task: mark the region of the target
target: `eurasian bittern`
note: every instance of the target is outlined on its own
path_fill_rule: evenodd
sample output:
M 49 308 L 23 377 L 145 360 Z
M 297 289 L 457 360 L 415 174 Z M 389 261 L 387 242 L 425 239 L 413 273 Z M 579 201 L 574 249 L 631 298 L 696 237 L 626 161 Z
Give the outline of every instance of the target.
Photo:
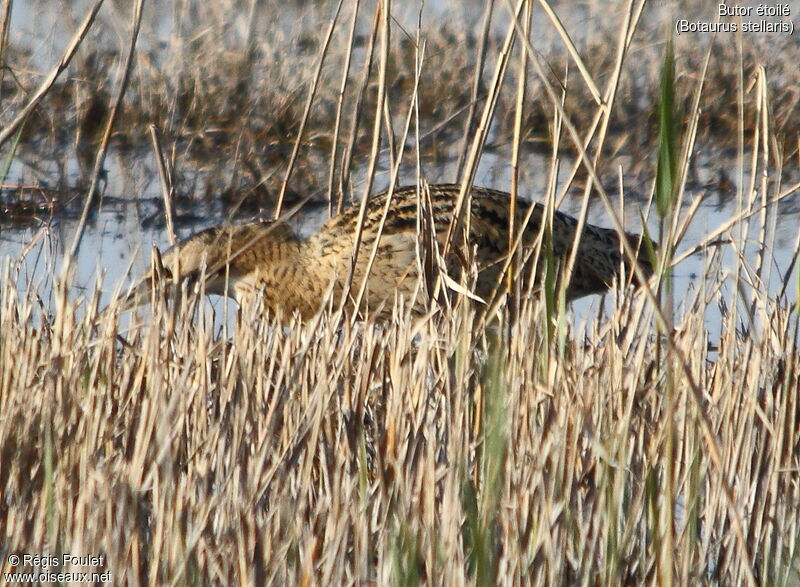
M 124 300 L 125 309 L 149 303 L 152 286 L 205 280 L 205 293 L 230 296 L 239 301 L 254 294 L 261 295 L 267 308 L 308 317 L 319 311 L 331 289 L 337 303 L 349 278 L 351 303 L 368 275 L 360 309 L 375 312 L 390 309 L 395 294 L 408 296 L 414 292 L 421 276 L 433 275 L 445 246 L 460 188 L 459 184 L 396 188 L 381 231 L 387 192 L 370 198 L 366 205 L 356 265 L 352 265 L 359 221 L 359 205 L 353 206 L 328 221 L 309 239 L 300 239 L 284 222 L 260 222 L 206 229 L 171 248 L 163 255 L 161 266 L 149 272 Z M 471 248 L 477 272 L 472 293 L 485 300 L 502 284 L 501 272 L 508 267 L 510 194 L 474 186 L 470 193 L 471 210 L 467 248 Z M 566 291 L 567 301 L 605 291 L 621 276 L 621 267 L 625 265 L 627 278 L 637 285 L 637 277 L 622 251 L 618 231 L 585 224 Z M 544 262 L 528 255 L 539 235 L 545 213 L 543 205 L 517 201 L 514 232 L 521 231 L 522 271 L 515 274 L 527 280 L 534 275 L 534 290 L 538 287 Z M 550 239 L 555 267 L 562 269 L 574 244 L 578 221 L 565 213 L 553 212 Z M 467 266 L 463 238 L 453 238 L 445 257 L 447 274 L 458 276 L 452 269 Z M 653 272 L 640 235 L 624 233 L 634 251 L 639 251 L 637 260 L 642 274 L 648 276 Z M 367 276 L 367 267 L 380 230 L 379 246 Z

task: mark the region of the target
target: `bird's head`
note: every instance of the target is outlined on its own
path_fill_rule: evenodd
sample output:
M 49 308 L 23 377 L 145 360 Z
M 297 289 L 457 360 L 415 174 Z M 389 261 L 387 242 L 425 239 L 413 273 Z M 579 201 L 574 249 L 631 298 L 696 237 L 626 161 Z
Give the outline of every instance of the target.
M 237 259 L 247 255 L 247 251 L 257 245 L 269 230 L 269 223 L 257 223 L 247 225 L 215 227 L 202 231 L 175 245 L 162 254 L 155 248 L 150 269 L 122 300 L 122 310 L 126 311 L 150 303 L 153 292 L 179 293 L 184 284 L 191 288 L 202 281 L 205 293 L 234 297 L 236 283 L 242 276 L 241 263 L 237 263 Z

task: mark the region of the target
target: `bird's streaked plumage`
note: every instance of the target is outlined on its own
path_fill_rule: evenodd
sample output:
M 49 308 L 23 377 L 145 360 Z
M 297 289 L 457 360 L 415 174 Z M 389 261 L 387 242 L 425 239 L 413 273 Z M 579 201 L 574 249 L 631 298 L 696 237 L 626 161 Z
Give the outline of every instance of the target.
M 359 219 L 358 204 L 326 222 L 311 238 L 301 239 L 284 223 L 263 222 L 220 226 L 202 231 L 170 249 L 162 257 L 163 270 L 148 273 L 126 298 L 126 308 L 148 303 L 154 281 L 180 282 L 205 278 L 205 292 L 234 297 L 240 302 L 251 295 L 262 295 L 266 307 L 286 313 L 298 312 L 305 318 L 317 312 L 332 289 L 334 304 L 340 299 L 351 268 Z M 390 310 L 395 295 L 411 295 L 418 287 L 420 274 L 430 287 L 437 254 L 441 256 L 461 186 L 448 184 L 395 189 L 392 197 L 360 309 L 372 312 Z M 464 239 L 454 239 L 445 260 L 447 273 L 458 280 L 466 259 L 473 258 L 477 269 L 473 294 L 487 301 L 499 284 L 509 251 L 510 194 L 474 186 L 470 193 L 469 253 L 463 249 Z M 635 275 L 623 255 L 617 231 L 586 224 L 583 231 L 566 295 L 568 300 L 606 291 L 619 276 L 622 265 L 635 284 Z M 355 297 L 366 274 L 368 261 L 376 242 L 388 196 L 385 192 L 367 200 L 361 242 L 352 278 L 351 299 Z M 521 242 L 525 269 L 519 274 L 527 281 L 533 275 L 536 290 L 543 263 L 528 255 L 539 234 L 545 214 L 543 205 L 519 201 L 516 206 L 515 231 L 519 231 L 530 211 Z M 562 268 L 573 246 L 578 220 L 568 215 L 555 211 L 552 218 L 551 241 L 556 266 Z M 626 232 L 625 237 L 639 254 L 637 262 L 645 275 L 653 273 L 639 236 Z

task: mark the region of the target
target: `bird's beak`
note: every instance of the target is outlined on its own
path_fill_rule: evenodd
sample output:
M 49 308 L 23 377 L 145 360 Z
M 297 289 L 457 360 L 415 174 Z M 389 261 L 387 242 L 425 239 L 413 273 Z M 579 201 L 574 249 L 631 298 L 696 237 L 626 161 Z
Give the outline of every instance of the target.
M 153 291 L 153 282 L 151 276 L 146 276 L 129 291 L 126 295 L 119 298 L 116 303 L 119 304 L 120 312 L 126 312 L 148 304 L 152 301 Z
M 150 304 L 153 299 L 154 293 L 153 288 L 162 285 L 168 287 L 171 281 L 171 272 L 164 266 L 160 252 L 154 246 L 153 250 L 152 265 L 151 271 L 144 276 L 124 297 L 119 298 L 116 302 L 119 306 L 121 312 L 132 310 L 141 306 Z

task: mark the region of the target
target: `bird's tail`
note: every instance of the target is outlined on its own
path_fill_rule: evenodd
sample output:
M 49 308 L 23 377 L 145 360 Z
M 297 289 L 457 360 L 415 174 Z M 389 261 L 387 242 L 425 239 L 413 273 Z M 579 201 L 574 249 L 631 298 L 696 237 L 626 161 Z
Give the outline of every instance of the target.
M 593 227 L 587 227 L 580 242 L 580 250 L 570 279 L 569 300 L 576 299 L 586 295 L 602 293 L 608 290 L 615 281 L 621 285 L 632 284 L 638 288 L 641 284 L 640 275 L 646 280 L 655 272 L 651 258 L 652 252 L 657 249 L 657 244 L 644 235 L 625 233 L 624 237 L 636 255 L 636 266 L 640 269 L 638 273 L 621 247 L 618 233 L 612 229 Z
M 648 235 L 644 234 L 640 235 L 631 233 L 626 233 L 625 235 L 630 246 L 636 255 L 636 263 L 646 281 L 646 279 L 653 275 L 655 269 L 653 265 L 655 258 L 655 254 L 658 249 L 658 243 L 650 239 Z M 625 255 L 623 254 L 626 273 L 630 278 L 633 285 L 637 287 L 642 286 L 638 275 Z

